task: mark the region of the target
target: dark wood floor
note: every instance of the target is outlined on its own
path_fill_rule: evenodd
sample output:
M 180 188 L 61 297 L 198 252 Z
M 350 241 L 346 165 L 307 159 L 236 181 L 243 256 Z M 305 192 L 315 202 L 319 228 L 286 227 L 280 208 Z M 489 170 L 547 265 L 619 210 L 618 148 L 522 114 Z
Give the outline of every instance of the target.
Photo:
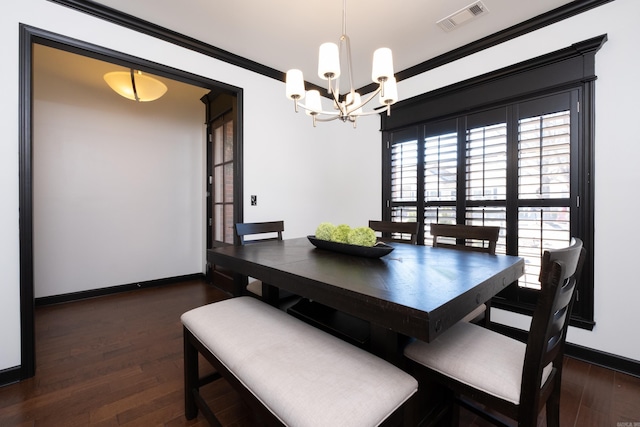
M 197 280 L 163 287 L 147 289 L 71 303 L 36 308 L 36 332 L 37 368 L 35 377 L 17 384 L 0 387 L 0 427 L 18 426 L 206 426 L 202 417 L 189 422 L 184 419 L 183 400 L 182 329 L 179 319 L 180 314 L 194 307 L 226 298 L 225 294 Z M 633 426 L 640 427 L 640 379 L 572 359 L 566 358 L 562 395 L 562 426 Z M 205 394 L 224 426 L 246 427 L 254 425 L 248 412 L 233 389 L 223 382 L 208 386 Z M 488 425 L 467 413 L 462 413 L 462 425 L 483 426 Z

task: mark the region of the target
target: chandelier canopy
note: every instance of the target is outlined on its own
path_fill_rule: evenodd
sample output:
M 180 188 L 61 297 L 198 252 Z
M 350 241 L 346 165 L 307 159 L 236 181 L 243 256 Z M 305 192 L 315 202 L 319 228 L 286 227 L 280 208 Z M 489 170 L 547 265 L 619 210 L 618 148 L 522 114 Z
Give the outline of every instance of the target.
M 357 117 L 385 112 L 390 115 L 390 106 L 398 100 L 397 86 L 393 68 L 392 53 L 389 48 L 379 48 L 374 52 L 371 78 L 373 82 L 379 84 L 378 88 L 363 101 L 360 94 L 355 91 L 353 84 L 350 40 L 346 32 L 346 0 L 343 0 L 343 7 L 342 34 L 338 44 L 332 43 L 324 43 L 319 47 L 318 77 L 328 81 L 328 93 L 333 99 L 333 111 L 323 111 L 320 93 L 316 90 L 305 91 L 303 73 L 298 69 L 292 69 L 286 72 L 286 96 L 294 101 L 295 111 L 298 112 L 298 107 L 304 109 L 307 115 L 312 117 L 314 127 L 317 121 L 331 121 L 339 118 L 344 122 L 352 122 L 355 129 Z M 345 96 L 341 96 L 339 90 L 339 79 L 341 74 L 340 59 L 344 47 L 346 51 L 347 69 L 350 86 L 350 90 Z M 377 94 L 382 107 L 366 112 L 362 108 L 371 101 Z M 299 102 L 306 97 L 306 104 Z

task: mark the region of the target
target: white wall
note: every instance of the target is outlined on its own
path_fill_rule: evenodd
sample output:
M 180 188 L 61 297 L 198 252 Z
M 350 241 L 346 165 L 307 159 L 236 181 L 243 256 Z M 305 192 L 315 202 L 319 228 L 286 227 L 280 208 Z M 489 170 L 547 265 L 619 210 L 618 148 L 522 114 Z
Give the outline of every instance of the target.
M 380 141 L 377 121 L 363 121 L 356 131 L 341 123 L 331 123 L 313 128 L 305 114 L 296 115 L 290 102 L 284 95 L 284 84 L 196 53 L 117 26 L 44 0 L 23 0 L 6 6 L 0 17 L 0 36 L 5 63 L 0 69 L 0 87 L 5 95 L 0 101 L 0 234 L 0 343 L 0 370 L 17 366 L 20 362 L 18 194 L 18 89 L 19 85 L 18 46 L 18 24 L 21 23 L 84 41 L 243 88 L 244 100 L 244 167 L 245 221 L 285 219 L 286 237 L 302 236 L 314 233 L 317 223 L 327 220 L 357 225 L 380 216 Z M 258 206 L 251 207 L 249 201 L 250 194 L 258 194 Z M 145 267 L 144 275 L 155 267 Z M 126 269 L 135 270 L 131 263 Z
M 60 51 L 55 59 L 50 48 L 36 46 L 34 57 L 33 165 L 34 243 L 34 292 L 36 298 L 203 272 L 204 182 L 203 157 L 206 135 L 205 106 L 199 99 L 207 90 L 173 82 L 167 94 L 155 102 L 137 103 L 117 95 L 102 81 L 103 72 L 121 68 Z M 65 73 L 49 61 L 70 63 L 74 69 L 83 69 L 87 82 Z
M 637 226 L 638 197 L 628 197 L 640 179 L 640 169 L 636 165 L 640 150 L 640 139 L 633 129 L 637 119 L 637 100 L 640 93 L 637 82 L 640 59 L 636 52 L 640 29 L 636 22 L 640 12 L 640 3 L 636 0 L 617 0 L 598 8 L 410 79 L 400 82 L 399 89 L 405 93 L 422 93 L 538 56 L 567 47 L 574 43 L 608 33 L 608 40 L 596 55 L 596 117 L 595 154 L 595 248 L 595 327 L 592 332 L 570 327 L 567 338 L 569 342 L 640 361 L 640 340 L 629 335 L 638 321 L 638 305 L 640 294 L 635 267 L 635 246 L 640 237 Z M 528 330 L 530 318 L 494 309 L 491 320 Z
M 353 226 L 367 225 L 369 219 L 381 218 L 381 140 L 379 133 L 380 120 L 363 118 L 354 130 L 351 125 L 337 121 L 319 124 L 314 129 L 311 119 L 302 112 L 295 114 L 292 104 L 285 99 L 285 112 L 281 113 L 289 124 L 283 128 L 281 118 L 273 119 L 262 127 L 253 126 L 250 121 L 245 121 L 244 206 L 245 222 L 284 219 L 285 223 L 284 238 L 293 238 L 314 234 L 317 224 L 324 221 L 349 224 Z M 282 96 L 281 87 L 275 85 L 267 95 L 275 99 Z M 257 195 L 257 206 L 250 206 L 250 195 Z

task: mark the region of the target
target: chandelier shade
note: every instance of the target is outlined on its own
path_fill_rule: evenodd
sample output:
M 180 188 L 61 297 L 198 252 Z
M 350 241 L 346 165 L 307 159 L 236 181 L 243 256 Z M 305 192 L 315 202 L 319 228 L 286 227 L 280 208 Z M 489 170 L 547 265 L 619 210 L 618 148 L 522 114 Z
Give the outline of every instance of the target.
M 319 49 L 318 72 L 319 77 L 325 80 L 336 79 L 340 77 L 340 62 L 339 47 L 334 43 L 323 43 Z
M 286 96 L 290 99 L 300 99 L 304 98 L 305 94 L 303 75 L 301 71 L 296 69 L 288 71 L 286 75 Z
M 362 103 L 360 94 L 356 92 L 349 92 L 346 96 L 346 104 L 352 106 L 352 113 L 355 115 L 360 115 L 364 112 L 361 106 Z
M 391 77 L 384 81 L 382 89 L 380 93 L 379 101 L 380 99 L 380 104 L 385 105 L 391 105 L 398 101 L 398 97 L 397 86 L 395 77 Z
M 320 93 L 316 90 L 305 91 L 303 72 L 298 69 L 292 69 L 286 72 L 286 97 L 294 101 L 294 108 L 297 113 L 299 107 L 305 110 L 306 114 L 313 118 L 313 126 L 318 121 L 331 121 L 336 119 L 351 122 L 355 128 L 359 116 L 378 114 L 385 112 L 389 115 L 391 105 L 398 101 L 398 94 L 396 80 L 394 76 L 392 50 L 385 47 L 377 49 L 373 55 L 372 71 L 371 76 L 373 82 L 379 84 L 378 88 L 363 101 L 361 95 L 355 91 L 353 84 L 350 40 L 346 32 L 346 0 L 343 0 L 343 26 L 339 44 L 331 43 L 324 43 L 320 45 L 318 59 L 318 75 L 321 79 L 328 80 L 328 88 L 327 92 L 333 102 L 333 111 L 323 110 Z M 340 94 L 339 79 L 341 75 L 341 56 L 344 51 L 346 55 L 347 73 L 350 86 L 349 92 L 344 95 Z M 372 111 L 364 112 L 363 107 L 379 94 L 379 101 L 382 106 Z M 299 101 L 306 98 L 304 105 Z
M 131 69 L 129 72 L 121 71 L 109 72 L 104 75 L 104 79 L 111 89 L 120 95 L 128 99 L 138 102 L 148 102 L 156 100 L 163 96 L 167 91 L 167 86 L 158 80 L 144 74 L 142 72 Z
M 374 52 L 372 70 L 372 79 L 374 83 L 382 83 L 392 78 L 394 73 L 393 67 L 392 52 L 390 48 L 379 48 Z
M 311 90 L 306 93 L 307 100 L 306 104 L 308 108 L 306 108 L 306 114 L 311 116 L 317 113 L 322 110 L 321 97 L 319 91 L 315 90 Z

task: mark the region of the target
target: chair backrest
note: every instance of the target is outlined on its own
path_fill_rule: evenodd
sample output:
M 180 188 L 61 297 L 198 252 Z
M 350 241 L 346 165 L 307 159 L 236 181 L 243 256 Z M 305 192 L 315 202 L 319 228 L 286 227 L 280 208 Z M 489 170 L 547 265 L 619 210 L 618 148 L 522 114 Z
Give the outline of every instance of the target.
M 520 402 L 526 402 L 526 405 L 520 405 L 520 411 L 534 411 L 538 412 L 546 400 L 545 395 L 555 388 L 559 393 L 566 335 L 577 282 L 580 276 L 586 253 L 581 239 L 573 238 L 570 247 L 556 250 L 548 250 L 543 253 L 540 277 L 541 288 L 530 328 L 525 357 L 522 380 Z M 552 371 L 545 383 L 541 385 L 541 381 L 544 368 L 552 362 L 553 367 Z
M 383 221 L 369 220 L 369 227 L 375 231 L 382 233 L 382 236 L 377 237 L 378 242 L 391 242 L 415 244 L 417 243 L 417 236 L 419 227 L 419 223 L 415 222 L 403 222 Z
M 430 232 L 433 237 L 433 247 L 441 247 L 461 250 L 483 252 L 495 254 L 496 250 L 496 245 L 499 235 L 500 227 L 494 226 L 475 226 L 459 224 L 444 224 L 430 223 Z
M 261 242 L 277 240 L 282 240 L 282 233 L 284 230 L 284 221 L 273 221 L 271 222 L 245 223 L 235 223 L 235 230 L 240 240 L 240 244 L 242 245 Z M 247 236 L 263 234 L 268 234 L 266 233 L 273 235 L 269 237 L 258 238 L 247 240 L 244 238 Z

